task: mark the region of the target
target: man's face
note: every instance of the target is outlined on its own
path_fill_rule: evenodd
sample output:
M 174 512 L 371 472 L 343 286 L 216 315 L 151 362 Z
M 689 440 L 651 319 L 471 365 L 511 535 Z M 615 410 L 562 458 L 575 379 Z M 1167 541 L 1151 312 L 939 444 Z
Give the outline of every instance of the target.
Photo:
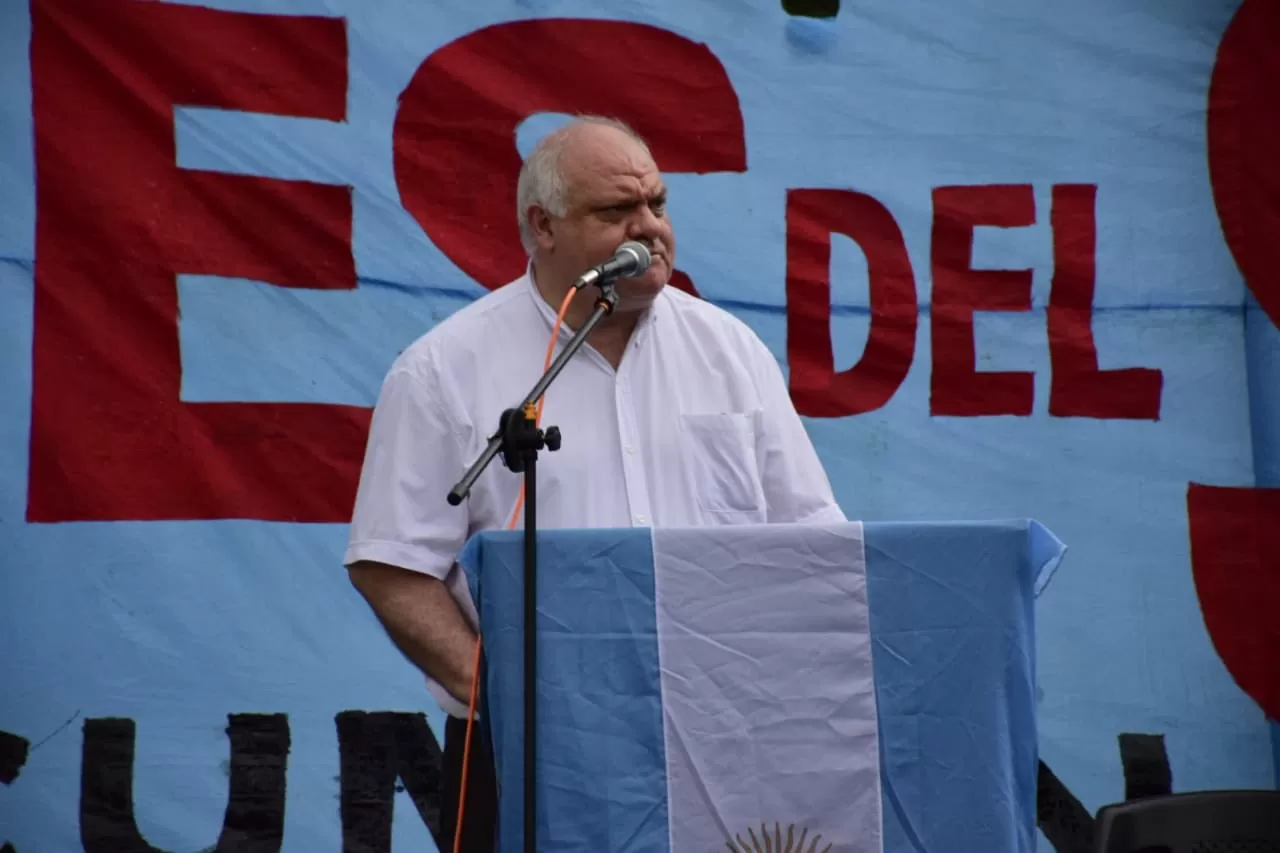
M 634 140 L 614 128 L 595 126 L 582 128 L 563 150 L 561 164 L 566 186 L 566 215 L 548 221 L 549 234 L 543 244 L 555 261 L 556 270 L 570 278 L 611 257 L 620 244 L 628 240 L 640 241 L 649 248 L 653 258 L 651 265 L 640 277 L 617 280 L 619 307 L 641 308 L 651 303 L 669 279 L 673 268 L 675 247 L 673 230 L 666 211 L 666 189 L 655 163 Z

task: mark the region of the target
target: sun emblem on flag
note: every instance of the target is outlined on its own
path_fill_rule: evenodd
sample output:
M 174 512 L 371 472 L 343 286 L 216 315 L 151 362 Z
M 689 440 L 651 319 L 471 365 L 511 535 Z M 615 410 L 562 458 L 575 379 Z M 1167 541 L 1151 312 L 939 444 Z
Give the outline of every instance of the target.
M 734 840 L 726 842 L 730 853 L 828 853 L 832 846 L 831 842 L 819 848 L 822 835 L 815 835 L 811 840 L 807 838 L 809 832 L 808 828 L 802 828 L 799 837 L 795 836 L 795 825 L 789 825 L 784 839 L 781 831 L 780 824 L 776 823 L 771 836 L 767 825 L 761 824 L 759 839 L 751 827 L 747 831 L 749 842 L 743 839 L 741 834 L 735 835 Z

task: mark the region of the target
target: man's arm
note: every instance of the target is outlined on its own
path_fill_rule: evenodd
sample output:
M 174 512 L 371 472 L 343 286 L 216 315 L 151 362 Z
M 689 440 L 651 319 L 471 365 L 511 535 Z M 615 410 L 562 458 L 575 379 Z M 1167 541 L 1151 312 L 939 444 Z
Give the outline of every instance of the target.
M 449 507 L 444 499 L 446 488 L 464 467 L 459 430 L 464 430 L 465 406 L 442 381 L 431 352 L 410 349 L 398 358 L 383 383 L 373 415 L 343 563 L 350 580 L 371 607 L 394 645 L 433 683 L 429 687 L 447 712 L 464 717 L 474 671 L 475 635 L 447 580 L 460 549 L 464 546 L 470 522 L 468 509 Z
M 474 674 L 476 635 L 467 622 L 444 582 L 428 575 L 371 561 L 360 561 L 348 567 L 351 582 L 369 604 L 395 645 L 410 661 L 465 706 L 469 701 Z

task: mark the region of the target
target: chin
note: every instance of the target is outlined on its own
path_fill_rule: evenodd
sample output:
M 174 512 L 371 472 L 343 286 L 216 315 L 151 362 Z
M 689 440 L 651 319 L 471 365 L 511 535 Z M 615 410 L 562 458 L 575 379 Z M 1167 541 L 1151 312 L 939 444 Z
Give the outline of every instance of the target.
M 619 280 L 616 289 L 618 299 L 617 304 L 617 311 L 629 314 L 646 310 L 654 303 L 662 289 L 662 285 L 654 285 L 643 279 L 632 279 L 628 280 Z
M 659 292 L 667 283 L 671 274 L 671 268 L 664 262 L 656 259 L 652 266 L 641 276 L 633 280 L 637 290 L 655 293 Z
M 656 297 L 666 285 L 666 276 L 659 271 L 652 270 L 640 277 L 618 281 L 619 296 L 634 301 L 649 301 Z

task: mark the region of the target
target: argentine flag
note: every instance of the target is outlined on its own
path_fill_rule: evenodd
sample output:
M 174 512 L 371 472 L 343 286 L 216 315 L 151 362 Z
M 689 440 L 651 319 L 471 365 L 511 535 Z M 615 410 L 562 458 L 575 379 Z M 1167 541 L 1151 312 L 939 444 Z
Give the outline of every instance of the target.
M 940 850 L 1024 851 L 1034 849 L 1036 750 L 1030 599 L 1062 548 L 1036 523 L 924 528 L 849 522 L 819 526 L 765 525 L 695 529 L 549 530 L 539 531 L 537 747 L 538 849 L 567 853 L 868 853 Z M 523 850 L 523 608 L 522 531 L 493 531 L 473 537 L 461 557 L 485 637 L 487 668 L 482 718 L 491 729 L 500 788 L 499 849 L 505 853 Z

